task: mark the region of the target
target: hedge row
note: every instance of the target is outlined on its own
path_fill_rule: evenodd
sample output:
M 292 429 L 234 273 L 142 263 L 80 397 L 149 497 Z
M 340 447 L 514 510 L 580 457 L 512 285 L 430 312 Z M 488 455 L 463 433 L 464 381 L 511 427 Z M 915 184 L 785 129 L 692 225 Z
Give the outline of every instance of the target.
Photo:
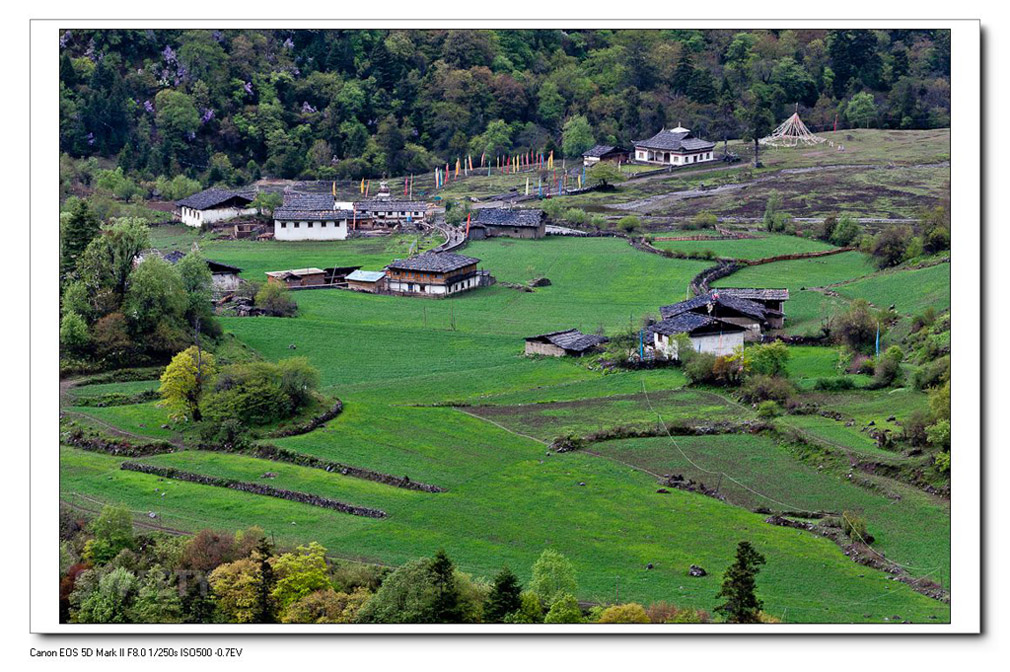
M 86 451 L 131 457 L 142 457 L 175 452 L 176 447 L 166 441 L 155 441 L 140 443 L 136 443 L 120 438 L 103 436 L 97 433 L 90 433 L 79 427 L 74 427 L 63 436 L 63 443 Z
M 321 414 L 312 418 L 306 422 L 277 430 L 267 435 L 272 438 L 281 438 L 305 434 L 315 430 L 327 422 L 337 417 L 342 411 L 342 402 L 338 399 L 332 408 Z
M 340 501 L 307 493 L 276 488 L 266 485 L 223 478 L 209 477 L 200 474 L 135 462 L 122 462 L 121 469 L 143 473 L 210 486 L 227 488 L 259 495 L 268 496 L 338 511 L 347 514 L 373 518 L 383 518 L 388 515 L 382 510 L 351 505 Z
M 304 467 L 322 469 L 328 472 L 336 472 L 344 475 L 411 490 L 435 493 L 446 491 L 443 487 L 414 481 L 407 476 L 399 477 L 358 467 L 349 466 L 338 462 L 326 460 L 269 444 L 261 444 L 246 448 L 232 448 L 224 446 L 201 444 L 198 449 L 213 452 L 237 452 L 261 459 L 293 464 Z

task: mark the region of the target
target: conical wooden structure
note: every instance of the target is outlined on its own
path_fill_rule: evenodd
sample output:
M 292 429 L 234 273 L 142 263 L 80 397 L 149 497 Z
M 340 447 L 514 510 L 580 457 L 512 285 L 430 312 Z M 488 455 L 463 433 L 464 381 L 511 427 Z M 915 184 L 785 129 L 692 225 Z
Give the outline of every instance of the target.
M 760 144 L 776 147 L 793 147 L 801 145 L 815 145 L 826 141 L 825 139 L 812 134 L 800 118 L 797 111 L 777 128 L 767 137 L 760 139 Z

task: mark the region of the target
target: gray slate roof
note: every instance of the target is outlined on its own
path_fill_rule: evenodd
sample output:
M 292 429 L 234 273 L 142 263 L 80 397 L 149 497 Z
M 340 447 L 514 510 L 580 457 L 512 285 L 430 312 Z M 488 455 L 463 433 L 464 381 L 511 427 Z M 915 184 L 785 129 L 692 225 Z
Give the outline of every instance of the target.
M 211 188 L 197 193 L 175 202 L 175 205 L 182 207 L 187 207 L 199 210 L 204 210 L 216 207 L 225 203 L 233 199 L 238 199 L 246 203 L 250 203 L 254 200 L 255 196 L 248 192 L 243 192 L 217 189 Z
M 285 195 L 283 205 L 275 209 L 273 216 L 275 220 L 326 221 L 335 221 L 351 216 L 351 210 L 334 210 L 335 200 L 331 194 L 307 193 L 290 193 Z
M 358 201 L 354 203 L 355 208 L 360 211 L 376 212 L 403 211 L 425 211 L 427 207 L 426 203 L 422 201 L 390 200 L 369 200 L 365 201 Z
M 782 288 L 739 288 L 722 287 L 718 288 L 720 295 L 758 301 L 782 301 L 789 300 L 789 290 Z
M 539 227 L 545 214 L 540 210 L 528 209 L 487 208 L 476 211 L 475 223 L 486 226 Z
M 583 153 L 583 157 L 601 157 L 613 152 L 624 153 L 628 153 L 629 150 L 620 147 L 607 145 L 597 145 Z
M 720 290 L 713 290 L 709 292 L 678 303 L 660 307 L 661 316 L 665 319 L 688 312 L 697 312 L 706 310 L 707 304 L 712 303 L 735 311 L 747 316 L 760 320 L 765 320 L 769 310 L 760 304 L 753 301 L 720 293 Z
M 744 327 L 705 315 L 691 312 L 686 312 L 669 317 L 648 327 L 650 333 L 658 333 L 669 336 L 681 333 L 691 333 L 699 329 L 710 327 L 730 332 L 745 331 Z
M 469 265 L 479 263 L 480 259 L 448 252 L 435 252 L 429 251 L 407 259 L 397 259 L 387 265 L 388 269 L 393 269 L 432 272 L 450 272 Z
M 664 129 L 651 138 L 635 142 L 636 147 L 644 147 L 650 149 L 657 149 L 669 151 L 696 151 L 714 148 L 716 143 L 694 137 L 689 131 L 674 132 Z
M 568 330 L 554 332 L 526 338 L 525 341 L 533 341 L 548 342 L 569 352 L 583 352 L 610 340 L 606 337 L 597 335 L 590 335 L 584 334 L 576 329 L 570 329 Z
M 212 273 L 239 273 L 242 269 L 238 267 L 207 259 L 206 262 Z M 161 255 L 164 260 L 173 265 L 178 263 L 187 255 L 184 252 L 176 250 Z

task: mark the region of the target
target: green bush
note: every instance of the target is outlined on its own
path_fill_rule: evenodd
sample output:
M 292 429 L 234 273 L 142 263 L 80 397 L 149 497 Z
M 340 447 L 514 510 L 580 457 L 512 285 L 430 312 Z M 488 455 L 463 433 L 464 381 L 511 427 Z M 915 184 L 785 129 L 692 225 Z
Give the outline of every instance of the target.
M 253 362 L 233 364 L 222 368 L 215 379 L 213 388 L 200 405 L 203 414 L 211 423 L 224 423 L 230 420 L 247 425 L 262 425 L 292 416 L 308 402 L 319 383 L 318 372 L 311 368 L 303 357 L 274 364 L 269 362 Z
M 784 404 L 792 396 L 794 389 L 791 382 L 783 378 L 761 374 L 747 376 L 741 386 L 739 394 L 741 401 L 748 403 L 758 403 L 770 400 Z
M 856 513 L 849 511 L 843 511 L 841 524 L 843 532 L 853 541 L 869 544 L 873 543 L 874 537 L 868 532 L 866 522 L 864 517 Z
M 840 376 L 836 377 L 818 378 L 814 381 L 813 389 L 820 391 L 842 391 L 854 389 L 857 386 L 852 378 L 845 376 Z
M 255 295 L 255 305 L 275 317 L 291 317 L 297 312 L 297 303 L 290 297 L 290 292 L 286 286 L 278 282 L 265 282 Z
M 684 369 L 685 375 L 691 384 L 710 384 L 715 382 L 715 377 L 714 370 L 717 360 L 716 356 L 710 353 L 695 353 L 685 362 Z
M 781 406 L 776 401 L 768 400 L 759 403 L 756 410 L 758 417 L 769 419 L 781 415 Z

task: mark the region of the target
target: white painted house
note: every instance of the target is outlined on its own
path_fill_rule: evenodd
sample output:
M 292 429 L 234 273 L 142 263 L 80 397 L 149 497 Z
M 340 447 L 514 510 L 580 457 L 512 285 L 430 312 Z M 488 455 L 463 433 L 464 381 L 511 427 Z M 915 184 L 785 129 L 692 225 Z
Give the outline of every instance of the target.
M 638 162 L 669 166 L 682 166 L 715 160 L 714 152 L 715 143 L 694 136 L 690 130 L 679 125 L 672 129 L 664 129 L 649 139 L 635 142 L 634 160 Z
M 185 225 L 196 228 L 239 217 L 256 214 L 256 208 L 250 207 L 255 195 L 245 192 L 238 192 L 211 188 L 197 193 L 175 202 L 176 209 L 175 213 Z
M 648 331 L 653 335 L 652 344 L 657 357 L 679 361 L 681 355 L 677 339 L 679 334 L 686 334 L 695 352 L 712 354 L 716 356 L 730 355 L 737 349 L 743 347 L 746 328 L 723 320 L 691 312 L 687 312 L 663 320 L 650 326 Z
M 274 239 L 284 241 L 311 240 L 344 240 L 349 236 L 349 222 L 353 217 L 353 207 L 351 203 L 336 202 L 332 196 L 327 194 L 286 194 L 283 205 L 275 209 L 273 214 L 274 222 Z

